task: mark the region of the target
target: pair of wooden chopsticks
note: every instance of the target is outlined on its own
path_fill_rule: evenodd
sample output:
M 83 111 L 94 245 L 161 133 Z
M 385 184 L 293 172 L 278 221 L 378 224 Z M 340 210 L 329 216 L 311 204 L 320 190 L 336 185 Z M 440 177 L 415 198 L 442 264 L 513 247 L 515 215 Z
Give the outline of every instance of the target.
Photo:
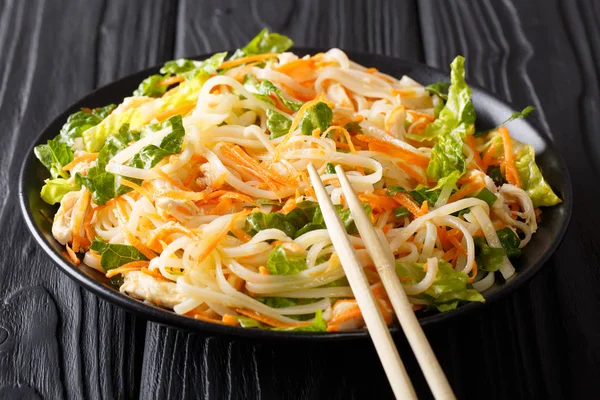
M 368 283 L 367 279 L 344 227 L 336 211 L 315 167 L 309 163 L 308 170 L 331 240 L 343 267 L 393 391 L 398 399 L 416 399 L 416 394 Z M 358 230 L 375 265 L 403 330 L 410 344 L 433 394 L 436 399 L 455 399 L 454 394 L 442 369 L 416 317 L 395 271 L 395 260 L 389 246 L 384 246 L 340 165 L 335 169 L 347 203 Z

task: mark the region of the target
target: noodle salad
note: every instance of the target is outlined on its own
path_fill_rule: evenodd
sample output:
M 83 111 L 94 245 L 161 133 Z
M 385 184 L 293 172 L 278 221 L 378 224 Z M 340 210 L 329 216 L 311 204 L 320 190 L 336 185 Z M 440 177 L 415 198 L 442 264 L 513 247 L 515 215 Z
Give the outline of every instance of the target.
M 481 292 L 516 273 L 510 260 L 519 257 L 537 229 L 542 207 L 561 203 L 536 166 L 534 148 L 511 138 L 505 125 L 513 119 L 526 116 L 533 108 L 514 114 L 500 126 L 487 131 L 476 131 L 471 91 L 465 81 L 464 59 L 459 56 L 451 63 L 451 81 L 424 86 L 405 76 L 399 79 L 353 62 L 339 48 L 301 58 L 287 50 L 294 44 L 289 38 L 264 30 L 247 45 L 230 55 L 220 52 L 203 61 L 181 59 L 168 62 L 120 104 L 91 109 L 84 108 L 70 116 L 57 137 L 35 148 L 35 155 L 51 174 L 40 192 L 44 202 L 60 205 L 53 219 L 52 233 L 75 265 L 81 262 L 105 275 L 121 292 L 187 316 L 216 323 L 254 328 L 297 331 L 343 331 L 364 327 L 364 322 L 326 228 L 305 168 L 309 162 L 316 166 L 354 246 L 386 321 L 392 324 L 394 312 L 348 209 L 333 167 L 341 164 L 379 235 L 396 259 L 396 271 L 415 310 L 447 312 L 466 302 L 485 302 Z

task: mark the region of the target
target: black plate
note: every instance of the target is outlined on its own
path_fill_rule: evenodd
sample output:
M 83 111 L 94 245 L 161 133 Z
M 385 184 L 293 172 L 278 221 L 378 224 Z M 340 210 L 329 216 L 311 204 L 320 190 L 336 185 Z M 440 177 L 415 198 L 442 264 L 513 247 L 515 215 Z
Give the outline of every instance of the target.
M 142 302 L 122 294 L 109 285 L 107 279 L 100 273 L 84 265 L 74 266 L 65 255 L 63 247 L 52 236 L 50 223 L 40 214 L 41 209 L 50 216 L 55 212 L 55 208 L 44 203 L 39 195 L 44 179 L 48 178 L 48 173 L 35 157 L 32 146 L 24 161 L 20 172 L 19 193 L 22 212 L 29 229 L 39 244 L 66 275 L 102 298 L 140 316 L 160 323 L 198 332 L 270 339 L 290 339 L 335 340 L 368 337 L 366 330 L 335 333 L 311 333 L 266 331 L 214 324 L 178 315 L 173 312 Z M 487 304 L 506 296 L 532 277 L 557 248 L 567 228 L 571 213 L 572 201 L 572 188 L 566 165 L 546 134 L 538 131 L 526 121 L 519 120 L 510 124 L 511 133 L 517 140 L 534 145 L 536 152 L 536 160 L 543 172 L 546 179 L 564 202 L 560 205 L 544 209 L 543 218 L 535 235 L 524 251 L 524 255 L 515 264 L 518 273 L 506 282 L 496 284 L 484 293 Z M 152 74 L 157 73 L 160 67 L 154 67 L 118 80 L 95 91 L 74 104 L 45 128 L 33 145 L 41 144 L 56 136 L 69 115 L 83 107 L 97 107 L 112 103 L 120 103 L 123 98 L 130 95 L 143 79 Z M 348 52 L 349 57 L 360 64 L 372 67 L 396 77 L 407 75 L 424 85 L 434 82 L 448 79 L 448 75 L 441 71 L 419 64 L 378 55 L 352 52 Z M 502 100 L 472 84 L 472 97 L 477 113 L 477 121 L 481 128 L 489 128 L 504 121 L 515 109 Z M 422 326 L 429 326 L 482 309 L 486 305 L 479 303 L 471 303 L 460 306 L 456 311 L 434 314 L 419 314 Z M 298 54 L 313 54 L 324 49 L 293 49 Z M 393 332 L 399 332 L 398 326 L 392 328 Z M 196 59 L 204 59 L 209 56 L 200 56 Z

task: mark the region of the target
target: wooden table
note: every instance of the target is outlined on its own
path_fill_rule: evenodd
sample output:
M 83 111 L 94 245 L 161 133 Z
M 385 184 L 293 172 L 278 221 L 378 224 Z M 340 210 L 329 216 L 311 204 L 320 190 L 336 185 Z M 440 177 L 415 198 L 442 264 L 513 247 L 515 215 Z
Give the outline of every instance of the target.
M 370 341 L 344 342 L 327 345 L 308 343 L 257 343 L 191 334 L 144 321 L 108 304 L 79 287 L 56 269 L 27 232 L 17 202 L 17 174 L 25 152 L 42 128 L 71 103 L 97 87 L 131 73 L 170 59 L 239 47 L 265 26 L 292 37 L 298 45 L 335 47 L 379 53 L 422 62 L 445 69 L 456 54 L 466 55 L 469 79 L 521 107 L 532 104 L 538 111 L 531 117 L 537 127 L 552 136 L 568 163 L 576 194 L 572 224 L 563 243 L 540 273 L 510 298 L 487 308 L 484 313 L 426 331 L 459 398 L 586 398 L 600 391 L 600 160 L 600 86 L 600 3 L 595 1 L 545 0 L 511 1 L 328 1 L 250 0 L 108 1 L 0 0 L 0 286 L 0 399 L 123 398 L 218 398 L 309 399 L 388 398 L 392 395 Z M 398 341 L 421 397 L 430 396 L 420 372 L 402 339 Z

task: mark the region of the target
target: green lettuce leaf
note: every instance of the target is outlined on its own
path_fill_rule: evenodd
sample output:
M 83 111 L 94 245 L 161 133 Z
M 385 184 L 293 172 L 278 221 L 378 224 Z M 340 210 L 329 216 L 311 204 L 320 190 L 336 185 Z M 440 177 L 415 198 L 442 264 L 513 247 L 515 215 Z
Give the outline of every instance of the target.
M 503 248 L 509 258 L 514 258 L 522 256 L 522 250 L 520 247 L 521 241 L 514 231 L 508 227 L 498 230 L 496 232 Z
M 420 141 L 436 139 L 427 170 L 427 175 L 438 181 L 436 189 L 448 186 L 453 186 L 466 170 L 465 157 L 462 150 L 464 136 L 473 131 L 476 116 L 474 107 L 471 101 L 471 90 L 465 80 L 464 58 L 458 55 L 451 64 L 451 82 L 448 92 L 447 101 L 434 122 L 428 125 L 424 132 L 418 135 L 406 135 L 411 139 Z
M 155 74 L 150 76 L 142 81 L 138 87 L 133 93 L 134 96 L 160 97 L 165 94 L 169 86 L 163 85 L 156 85 L 171 75 L 163 76 L 165 75 Z
M 260 322 L 252 318 L 243 316 L 239 316 L 238 315 L 237 320 L 243 328 L 255 328 L 268 330 L 272 328 L 267 325 Z
M 315 314 L 313 322 L 309 325 L 305 326 L 289 328 L 274 328 L 260 322 L 249 317 L 242 316 L 238 316 L 237 319 L 241 326 L 245 328 L 255 328 L 267 330 L 286 331 L 293 331 L 316 332 L 325 332 L 327 328 L 327 324 L 322 315 L 322 310 L 318 309 Z
M 270 53 L 279 53 L 284 52 L 293 46 L 294 42 L 286 36 L 275 33 L 269 33 L 268 29 L 265 28 L 244 47 L 235 51 L 230 59 L 234 59 L 246 56 Z
M 307 268 L 306 263 L 306 254 L 287 253 L 279 244 L 269 255 L 266 267 L 272 275 L 287 275 L 296 274 Z
M 450 83 L 441 81 L 425 86 L 425 90 L 430 93 L 438 96 L 445 101 L 448 99 L 448 95 L 450 86 Z
M 121 126 L 130 122 L 131 119 L 139 112 L 137 108 L 134 108 L 118 114 L 112 113 L 99 124 L 88 129 L 83 132 L 82 135 L 86 151 L 91 152 L 98 152 L 103 147 L 107 137 L 112 133 L 118 131 Z
M 54 179 L 47 179 L 44 181 L 45 183 L 41 190 L 41 197 L 46 203 L 51 204 L 55 204 L 61 201 L 65 194 L 72 191 L 79 190 L 79 189 L 75 183 L 72 183 L 67 180 L 63 178 L 58 178 Z
M 301 108 L 304 103 L 288 99 L 283 93 L 282 90 L 277 87 L 271 82 L 267 80 L 263 80 L 260 84 L 258 88 L 259 93 L 266 96 L 275 95 L 282 104 L 289 109 L 293 111 L 297 111 Z
M 132 130 L 138 130 L 152 121 L 154 117 L 165 112 L 187 104 L 195 104 L 204 81 L 201 79 L 191 79 L 191 80 L 183 82 L 177 86 L 176 90 L 166 93 L 164 96 L 117 114 L 113 113 L 111 114 L 99 124 L 86 130 L 82 135 L 86 151 L 91 152 L 98 152 L 103 146 L 108 136 L 113 133 L 119 130 L 122 125 L 128 123 Z
M 270 213 L 255 212 L 250 214 L 246 219 L 244 230 L 252 236 L 261 231 L 267 229 L 278 229 L 285 233 L 289 237 L 293 239 L 298 228 L 290 222 L 286 220 L 285 214 L 276 212 Z
M 313 322 L 310 325 L 290 328 L 276 328 L 273 330 L 285 331 L 308 332 L 325 332 L 327 329 L 327 324 L 322 315 L 322 310 L 318 309 L 317 308 Z
M 276 212 L 268 213 L 256 212 L 249 215 L 246 219 L 244 230 L 252 236 L 262 230 L 271 228 L 278 229 L 285 233 L 289 238 L 296 238 L 307 232 L 320 229 L 327 229 L 320 209 L 317 202 L 305 201 L 298 204 L 295 209 L 286 214 Z M 357 229 L 349 209 L 345 209 L 340 205 L 336 205 L 335 207 L 349 234 L 353 234 L 357 233 Z M 364 205 L 366 212 L 370 213 L 371 209 L 368 205 Z
M 96 166 L 89 169 L 87 175 L 76 174 L 75 179 L 77 184 L 86 186 L 91 193 L 95 203 L 102 206 L 111 199 L 129 192 L 132 188 L 119 184 L 119 177 L 105 170 L 108 161 L 119 152 L 127 147 L 130 142 L 139 140 L 140 136 L 139 132 L 131 130 L 129 124 L 124 124 L 116 133 L 108 137 L 99 153 Z M 146 146 L 130 160 L 125 164 L 133 167 L 147 169 L 152 168 L 168 155 L 180 153 L 185 132 L 183 127 L 181 115 L 177 115 L 168 119 L 168 123 L 172 126 L 172 131 L 161 142 L 160 146 L 152 145 Z
M 429 124 L 423 133 L 416 135 L 406 135 L 411 139 L 419 141 L 430 140 L 442 136 L 448 136 L 449 133 L 455 131 L 457 137 L 464 137 L 467 132 L 472 130 L 475 122 L 476 116 L 474 107 L 471 101 L 471 90 L 465 80 L 464 58 L 458 55 L 451 64 L 451 83 L 448 90 L 447 100 L 437 119 L 433 123 Z
M 442 312 L 448 311 L 456 308 L 459 302 L 483 302 L 485 301 L 482 295 L 474 289 L 469 288 L 467 275 L 461 272 L 456 270 L 449 264 L 443 260 L 439 260 L 438 265 L 438 272 L 432 285 L 424 292 L 418 295 L 417 297 L 430 301 L 432 306 Z M 423 263 L 404 263 L 396 262 L 396 273 L 400 276 L 409 277 L 412 279 L 401 282 L 404 284 L 414 284 L 422 280 L 426 273 Z
M 358 134 L 362 134 L 363 132 L 362 128 L 358 122 L 356 121 L 352 121 L 347 123 L 346 123 L 344 127 L 351 135 L 353 133 Z
M 266 125 L 270 133 L 270 139 L 275 139 L 282 136 L 286 135 L 291 127 L 292 121 L 290 118 L 285 117 L 282 113 L 269 109 L 266 110 L 267 119 Z
M 498 248 L 490 247 L 483 237 L 475 236 L 474 240 L 476 248 L 476 260 L 478 268 L 482 270 L 491 272 L 498 271 L 502 265 L 506 251 L 502 248 Z
M 554 206 L 562 201 L 554 192 L 544 179 L 540 170 L 535 161 L 535 152 L 533 146 L 529 145 L 525 145 L 517 154 L 515 163 L 521 183 L 522 190 L 525 190 L 531 199 L 534 207 L 547 206 Z
M 97 108 L 90 111 L 79 111 L 74 113 L 69 116 L 67 122 L 62 127 L 59 135 L 60 141 L 66 143 L 70 148 L 73 144 L 76 137 L 81 137 L 83 132 L 92 127 L 98 124 L 110 114 L 116 107 L 113 103 L 106 106 Z
M 128 124 L 124 124 L 118 131 L 107 138 L 104 145 L 99 153 L 96 165 L 88 170 L 85 176 L 79 173 L 75 175 L 76 184 L 85 186 L 91 192 L 93 201 L 99 205 L 103 205 L 110 200 L 131 191 L 131 188 L 119 184 L 117 176 L 105 170 L 107 164 L 110 159 L 119 152 L 127 147 L 130 142 L 139 140 L 139 132 L 131 131 Z
M 264 304 L 270 307 L 275 308 L 283 308 L 295 306 L 301 304 L 301 300 L 305 300 L 307 299 L 302 299 L 283 297 L 264 297 L 262 298 L 255 298 L 255 300 L 259 301 Z M 314 299 L 307 302 L 302 302 L 302 304 L 311 303 Z
M 206 80 L 211 75 L 216 73 L 218 68 L 224 60 L 227 53 L 225 52 L 215 54 L 209 58 L 203 61 L 199 61 L 187 59 L 181 59 L 169 61 L 161 68 L 160 72 L 163 74 L 171 74 L 180 76 L 187 80 L 198 78 Z
M 333 112 L 328 105 L 322 102 L 318 102 L 317 104 L 307 109 L 299 124 L 304 135 L 312 135 L 313 130 L 318 129 L 323 133 L 330 126 L 333 118 Z
M 161 160 L 170 155 L 177 154 L 181 152 L 183 140 L 185 136 L 185 132 L 182 121 L 181 115 L 172 116 L 168 121 L 172 128 L 172 132 L 163 138 L 159 146 L 151 144 L 146 146 L 129 161 L 127 165 L 137 168 L 144 169 L 150 169 L 157 165 Z
M 260 83 L 253 75 L 247 74 L 244 78 L 243 84 L 245 88 L 251 92 L 260 100 L 275 106 L 275 101 L 269 96 L 273 93 L 287 108 L 293 111 L 297 111 L 301 107 L 303 103 L 289 100 L 283 95 L 282 91 L 269 81 L 267 80 Z M 291 127 L 292 122 L 291 118 L 285 116 L 280 112 L 269 109 L 266 110 L 267 120 L 266 124 L 270 134 L 270 138 L 273 139 L 286 135 Z
M 36 146 L 34 149 L 34 153 L 38 159 L 49 171 L 53 179 L 60 178 L 69 178 L 69 173 L 62 168 L 74 159 L 74 154 L 69 145 L 60 141 L 60 137 L 49 140 L 49 141 L 45 144 Z
M 89 248 L 94 251 L 95 251 L 101 255 L 101 266 L 106 271 L 116 268 L 133 261 L 147 260 L 147 258 L 133 246 L 118 244 L 111 244 L 97 240 L 94 240 Z

